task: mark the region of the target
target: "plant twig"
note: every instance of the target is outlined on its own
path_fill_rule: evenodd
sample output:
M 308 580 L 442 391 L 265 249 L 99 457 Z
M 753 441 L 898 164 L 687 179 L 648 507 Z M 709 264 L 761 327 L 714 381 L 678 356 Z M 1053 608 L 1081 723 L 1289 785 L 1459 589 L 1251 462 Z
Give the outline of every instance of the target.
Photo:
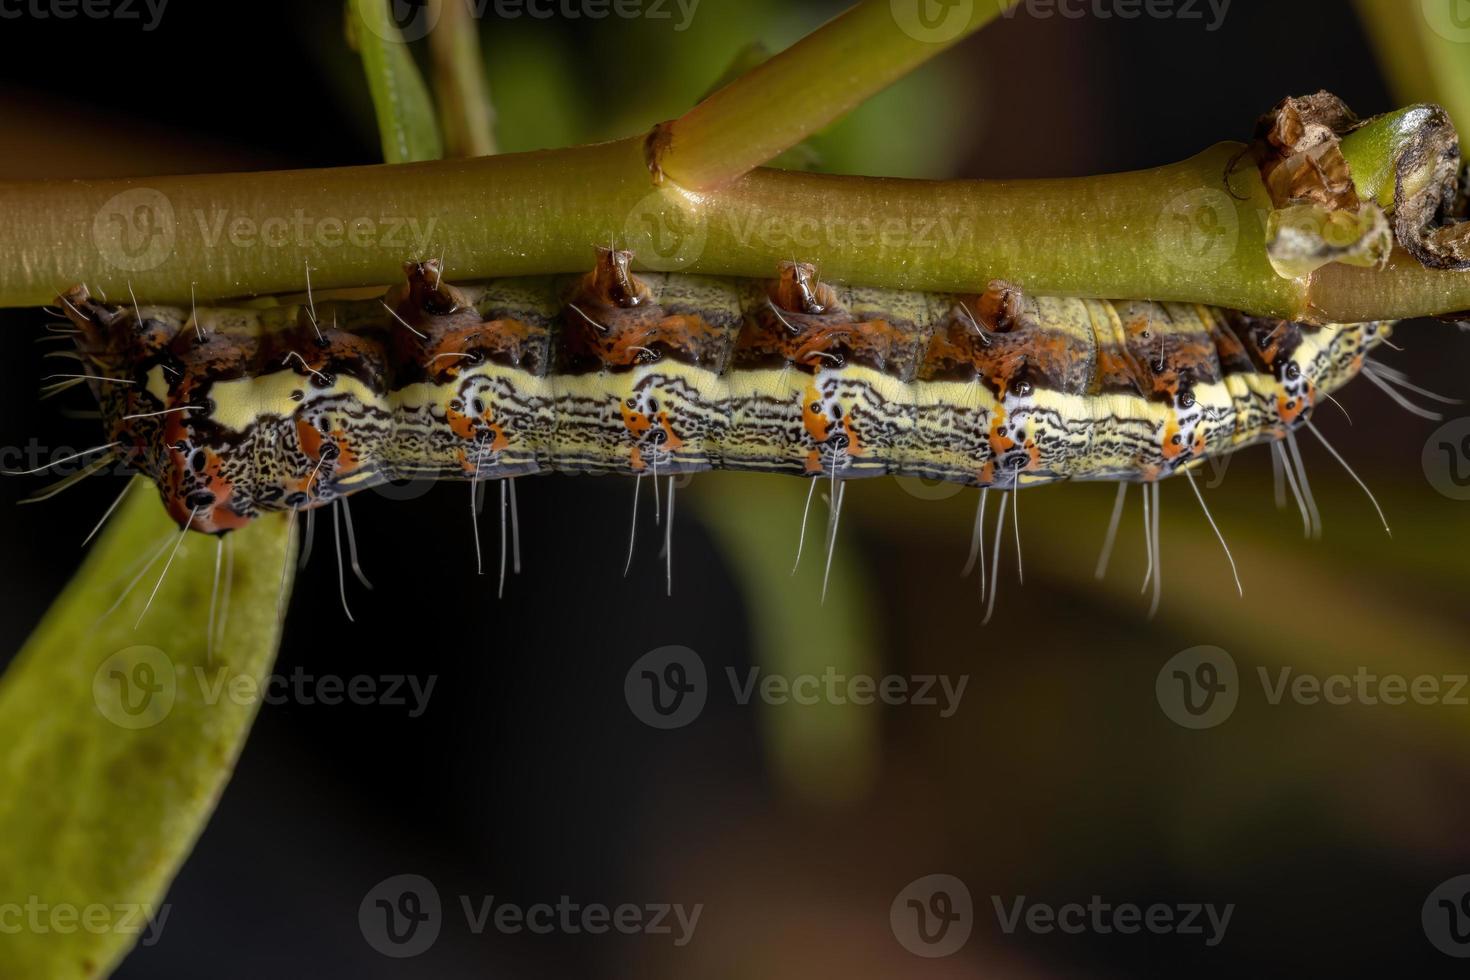
M 656 129 L 649 140 L 649 168 L 690 190 L 705 191 L 720 188 L 822 129 L 925 61 L 982 27 L 1019 0 L 997 0 L 931 5 L 928 0 L 864 0 L 829 23 L 710 96 L 680 118 Z
M 477 24 L 466 0 L 432 0 L 438 17 L 428 39 L 433 60 L 434 89 L 438 97 L 440 120 L 446 146 L 446 155 L 452 157 L 490 156 L 496 153 L 494 134 L 494 111 L 484 67 Z
M 588 266 L 594 245 L 611 241 L 633 248 L 643 266 L 740 275 L 765 275 L 794 254 L 819 264 L 827 277 L 878 285 L 961 290 L 1003 276 L 1042 292 L 1191 298 L 1257 309 L 1291 309 L 1301 297 L 1301 286 L 1276 277 L 1264 258 L 1260 213 L 1271 205 L 1248 160 L 1234 172 L 1235 200 L 1226 191 L 1222 175 L 1241 147 L 1226 143 L 1186 162 L 1137 173 L 1084 179 L 944 182 L 753 171 L 719 194 L 691 195 L 674 188 L 650 189 L 638 139 L 563 150 L 394 166 L 107 181 L 55 181 L 0 184 L 0 305 L 36 305 L 52 301 L 58 289 L 82 280 L 124 294 L 129 283 L 146 303 L 187 300 L 192 282 L 200 300 L 301 290 L 308 259 L 317 289 L 397 281 L 403 260 L 446 252 L 462 278 L 571 272 Z

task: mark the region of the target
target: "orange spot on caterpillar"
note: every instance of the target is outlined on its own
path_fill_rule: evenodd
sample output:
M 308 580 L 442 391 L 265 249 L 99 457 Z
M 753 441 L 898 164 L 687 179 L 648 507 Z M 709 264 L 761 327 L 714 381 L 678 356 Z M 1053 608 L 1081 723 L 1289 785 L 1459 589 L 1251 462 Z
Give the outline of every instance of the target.
M 454 434 L 463 440 L 471 440 L 475 438 L 478 421 L 477 417 L 451 409 L 446 410 L 446 420 Z
M 652 426 L 652 422 L 646 414 L 628 406 L 625 400 L 620 405 L 620 411 L 625 427 L 629 433 L 637 439 L 641 439 L 649 430 Z
M 813 440 L 820 443 L 828 439 L 832 424 L 822 410 L 821 395 L 814 386 L 808 384 L 803 399 L 802 419 L 804 429 Z
M 310 459 L 317 461 L 321 459 L 322 451 L 326 440 L 318 428 L 307 419 L 297 418 L 295 425 L 298 439 L 302 450 Z

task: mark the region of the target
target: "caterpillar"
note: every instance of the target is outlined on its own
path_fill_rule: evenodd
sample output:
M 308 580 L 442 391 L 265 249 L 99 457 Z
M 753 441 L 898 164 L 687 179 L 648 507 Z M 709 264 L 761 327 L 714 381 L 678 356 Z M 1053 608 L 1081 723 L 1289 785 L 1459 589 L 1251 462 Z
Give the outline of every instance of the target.
M 91 385 L 108 431 L 107 451 L 151 477 L 180 529 L 223 535 L 270 511 L 310 511 L 377 484 L 410 478 L 492 481 L 545 472 L 667 476 L 719 468 L 831 479 L 834 513 L 846 480 L 884 475 L 917 477 L 1009 491 L 1062 479 L 1151 484 L 1157 521 L 1157 481 L 1248 445 L 1285 439 L 1308 421 L 1316 405 L 1362 370 L 1367 353 L 1390 336 L 1393 322 L 1313 325 L 1188 304 L 1037 297 L 1001 280 L 970 296 L 826 284 L 809 263 L 784 262 L 770 281 L 632 271 L 632 252 L 604 247 L 586 275 L 449 284 L 438 261 L 407 262 L 406 281 L 376 300 L 325 300 L 250 309 L 108 305 L 78 286 L 61 297 L 86 371 L 71 382 Z

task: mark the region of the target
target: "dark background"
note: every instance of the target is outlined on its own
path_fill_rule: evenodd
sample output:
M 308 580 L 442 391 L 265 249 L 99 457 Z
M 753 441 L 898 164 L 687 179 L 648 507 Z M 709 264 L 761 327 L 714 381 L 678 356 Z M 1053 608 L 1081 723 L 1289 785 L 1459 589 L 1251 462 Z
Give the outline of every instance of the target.
M 1062 486 L 1023 496 L 1027 584 L 1003 583 L 998 621 L 984 628 L 974 583 L 959 580 L 974 495 L 923 502 L 886 481 L 852 487 L 838 550 L 863 605 L 877 673 L 970 675 L 965 699 L 952 719 L 915 706 L 848 709 L 815 738 L 795 707 L 741 706 L 717 692 L 695 723 L 668 733 L 642 725 L 623 699 L 623 677 L 637 657 L 671 643 L 695 649 L 716 679 L 727 665 L 851 664 L 850 650 L 786 649 L 762 628 L 761 591 L 729 556 L 729 527 L 795 526 L 804 489 L 701 476 L 680 502 L 674 600 L 665 599 L 652 526 L 645 523 L 632 576 L 620 578 L 631 488 L 627 481 L 542 478 L 519 483 L 526 570 L 496 602 L 492 577 L 476 578 L 462 486 L 441 486 L 409 502 L 364 493 L 354 511 L 374 594 L 353 593 L 356 626 L 343 623 L 330 554 L 323 546 L 296 585 L 278 672 L 437 678 L 428 709 L 292 703 L 264 707 L 216 815 L 173 886 L 162 943 L 130 956 L 118 977 L 401 976 L 1147 976 L 1448 975 L 1457 965 L 1425 940 L 1419 907 L 1438 882 L 1470 870 L 1470 707 L 1269 704 L 1252 680 L 1228 723 L 1203 732 L 1174 726 L 1155 702 L 1154 677 L 1169 656 L 1200 643 L 1229 648 L 1242 671 L 1466 671 L 1466 506 L 1435 493 L 1419 464 L 1434 423 L 1404 415 L 1362 381 L 1341 396 L 1355 424 L 1328 410 L 1321 423 L 1379 493 L 1396 531 L 1384 539 L 1367 502 L 1317 446 L 1305 447 L 1327 526 L 1325 541 L 1302 541 L 1296 514 L 1273 511 L 1266 453 L 1243 456 L 1209 500 L 1243 567 L 1244 602 L 1186 489 L 1164 486 L 1164 608 L 1153 622 L 1132 585 L 1143 571 L 1133 502 L 1109 585 L 1091 581 L 1112 489 Z M 817 144 L 834 170 L 938 176 L 1071 176 L 1173 162 L 1221 139 L 1248 137 L 1255 118 L 1284 96 L 1329 88 L 1366 116 L 1396 104 L 1347 5 L 1236 0 L 1216 32 L 1200 21 L 1015 16 L 967 41 Z M 152 33 L 133 21 L 0 21 L 0 177 L 135 175 L 366 163 L 379 159 L 370 108 L 334 4 L 172 2 Z M 485 22 L 485 41 L 507 149 L 627 135 L 692 103 L 748 39 L 785 46 L 839 7 L 705 0 L 685 34 L 662 24 L 556 19 Z M 5 656 L 16 650 L 81 560 L 76 545 L 119 488 L 96 480 L 34 510 L 9 507 L 35 484 L 0 481 L 5 561 L 0 617 Z M 1004 934 L 989 897 L 1086 902 L 1095 893 L 1110 901 L 1236 903 L 1226 941 L 1208 949 L 1198 937 Z M 694 942 L 677 950 L 667 937 L 472 934 L 457 909 L 458 894 L 517 902 L 703 902 Z M 0 335 L 0 442 L 91 445 L 93 428 L 37 400 L 39 313 L 5 310 Z M 910 956 L 889 931 L 888 904 L 909 881 L 937 871 L 962 878 L 975 898 L 975 933 L 960 954 L 935 961 Z M 408 961 L 379 956 L 358 930 L 358 903 L 380 880 L 403 872 L 428 876 L 444 899 L 448 920 L 431 951 Z M 1449 324 L 1414 323 L 1385 358 L 1433 389 L 1463 396 L 1469 340 Z M 796 582 L 811 620 L 834 614 L 815 603 L 815 548 Z M 858 776 L 823 784 L 833 768 Z

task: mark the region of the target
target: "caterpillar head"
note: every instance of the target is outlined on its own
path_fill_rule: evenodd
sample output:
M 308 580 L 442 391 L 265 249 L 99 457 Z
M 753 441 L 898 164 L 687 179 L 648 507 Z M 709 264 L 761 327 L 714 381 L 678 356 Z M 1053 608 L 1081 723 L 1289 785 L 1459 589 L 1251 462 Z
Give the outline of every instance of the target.
M 63 307 L 77 327 L 83 370 L 98 398 L 105 423 L 122 459 L 156 482 L 168 514 L 183 527 L 215 535 L 245 526 L 263 511 L 315 508 L 349 491 L 389 430 L 387 408 L 372 386 L 384 371 L 384 352 L 374 339 L 319 325 L 292 308 L 213 311 L 207 324 L 197 323 L 189 311 L 163 307 L 111 307 L 94 301 L 80 286 L 62 297 Z M 321 322 L 335 322 L 335 316 L 323 306 Z
M 181 525 L 209 533 L 220 533 L 249 523 L 255 512 L 238 504 L 233 475 L 227 472 L 225 461 L 195 429 L 199 406 L 191 402 L 198 381 L 196 365 L 213 362 L 221 355 L 216 346 L 200 342 L 187 358 L 180 355 L 180 335 L 186 324 L 177 311 L 164 308 L 110 305 L 94 300 L 85 286 L 76 286 L 58 298 L 61 306 L 77 329 L 77 350 L 82 359 L 80 372 L 97 398 L 109 440 L 118 443 L 117 455 L 126 463 L 154 481 L 170 516 Z
M 238 475 L 229 472 L 226 458 L 188 433 L 169 444 L 157 473 L 150 473 L 158 487 L 167 512 L 180 526 L 208 534 L 221 534 L 243 527 L 259 515 L 254 507 L 237 496 Z

